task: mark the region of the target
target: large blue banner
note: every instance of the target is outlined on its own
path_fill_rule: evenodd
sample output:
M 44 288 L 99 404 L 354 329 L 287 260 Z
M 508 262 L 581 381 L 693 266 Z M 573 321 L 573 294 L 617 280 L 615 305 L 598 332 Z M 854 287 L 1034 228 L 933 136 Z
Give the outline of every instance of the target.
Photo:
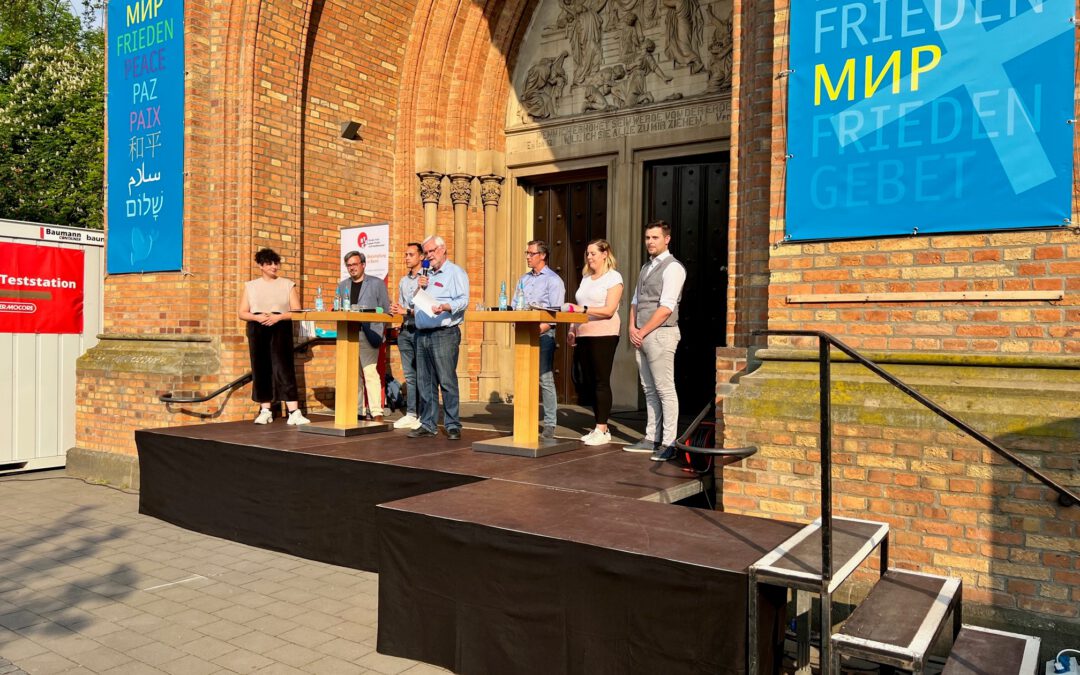
M 184 151 L 184 0 L 114 0 L 108 4 L 107 28 L 108 42 L 108 168 L 107 273 L 174 271 L 182 268 Z
M 951 232 L 1064 225 L 1070 216 L 1073 168 L 1074 0 L 794 0 L 790 12 L 790 74 L 787 129 L 786 232 L 790 240 L 827 239 L 933 232 Z

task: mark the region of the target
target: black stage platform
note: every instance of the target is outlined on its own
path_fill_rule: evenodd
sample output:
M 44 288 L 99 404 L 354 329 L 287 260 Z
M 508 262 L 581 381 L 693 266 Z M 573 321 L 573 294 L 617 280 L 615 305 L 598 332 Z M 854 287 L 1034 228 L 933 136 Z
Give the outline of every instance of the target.
M 378 570 L 375 505 L 493 478 L 652 501 L 677 501 L 701 492 L 702 483 L 670 464 L 651 463 L 645 455 L 622 452 L 619 445 L 588 447 L 537 459 L 471 451 L 471 443 L 500 436 L 499 432 L 464 429 L 461 441 L 451 442 L 443 434 L 433 439 L 408 439 L 404 430 L 349 438 L 304 434 L 278 420 L 263 427 L 247 422 L 219 423 L 139 431 L 135 434 L 141 470 L 140 512 L 206 534 L 357 569 Z
M 748 567 L 800 530 L 801 525 L 496 479 L 381 505 L 378 509 L 381 559 L 378 652 L 430 662 L 463 673 L 746 673 Z M 760 672 L 773 672 L 782 636 L 785 589 L 762 585 L 757 588 Z

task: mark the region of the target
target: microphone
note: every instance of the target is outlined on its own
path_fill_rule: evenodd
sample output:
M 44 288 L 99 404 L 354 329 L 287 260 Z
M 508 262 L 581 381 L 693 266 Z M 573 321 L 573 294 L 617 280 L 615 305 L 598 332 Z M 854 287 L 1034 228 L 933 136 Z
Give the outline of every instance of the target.
M 430 267 L 431 261 L 426 258 L 422 260 L 421 266 L 422 268 L 421 274 L 424 276 L 429 276 L 430 271 Z

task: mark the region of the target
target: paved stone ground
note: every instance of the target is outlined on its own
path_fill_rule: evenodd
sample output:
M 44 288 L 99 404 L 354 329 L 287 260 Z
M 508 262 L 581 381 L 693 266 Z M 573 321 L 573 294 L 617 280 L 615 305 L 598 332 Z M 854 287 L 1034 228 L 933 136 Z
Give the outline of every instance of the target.
M 215 673 L 316 673 L 322 675 L 369 673 L 422 675 L 447 671 L 424 664 L 378 654 L 375 650 L 378 575 L 292 557 L 194 533 L 137 513 L 138 495 L 66 478 L 61 470 L 0 478 L 0 674 L 105 673 L 112 675 L 201 675 Z

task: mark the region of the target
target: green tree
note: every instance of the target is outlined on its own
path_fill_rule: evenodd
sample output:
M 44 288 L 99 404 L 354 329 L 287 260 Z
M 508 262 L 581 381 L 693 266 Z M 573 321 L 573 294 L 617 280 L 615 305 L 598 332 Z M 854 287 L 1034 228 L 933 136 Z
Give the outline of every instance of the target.
M 104 48 L 102 31 L 88 23 L 85 30 L 65 2 L 52 0 L 16 0 L 0 6 L 0 217 L 97 228 L 102 227 L 103 212 L 104 128 Z M 90 4 L 84 4 L 86 18 L 92 17 Z

